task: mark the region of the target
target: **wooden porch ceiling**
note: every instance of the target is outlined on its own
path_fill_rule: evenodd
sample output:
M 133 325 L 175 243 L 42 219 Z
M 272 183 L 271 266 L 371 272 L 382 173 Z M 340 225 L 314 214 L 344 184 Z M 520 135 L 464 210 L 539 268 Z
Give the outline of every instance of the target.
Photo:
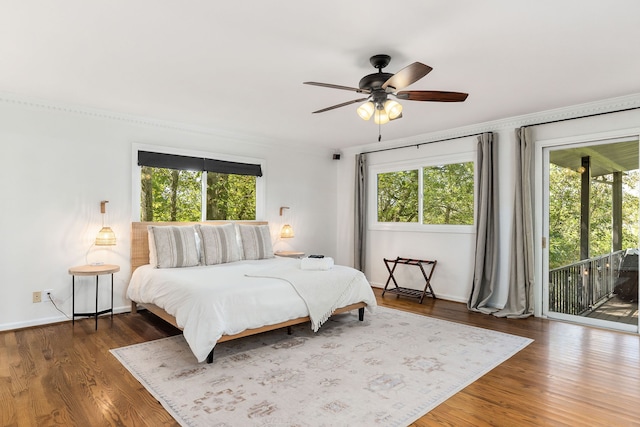
M 615 172 L 622 172 L 639 169 L 639 148 L 637 140 L 630 141 L 601 145 L 589 146 L 571 149 L 558 150 L 550 152 L 550 162 L 564 168 L 568 168 L 579 172 L 582 157 L 589 156 L 591 159 L 591 176 L 596 177 L 609 174 Z

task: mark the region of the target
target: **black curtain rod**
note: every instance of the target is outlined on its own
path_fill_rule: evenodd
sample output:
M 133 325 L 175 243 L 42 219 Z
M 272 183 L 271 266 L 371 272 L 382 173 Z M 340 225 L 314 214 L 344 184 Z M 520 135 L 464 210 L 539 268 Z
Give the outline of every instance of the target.
M 397 147 L 394 147 L 383 149 L 368 151 L 359 154 L 367 154 L 381 152 L 394 150 L 414 147 L 418 148 L 422 145 L 424 145 L 441 142 L 476 136 L 482 135 L 484 132 L 480 133 L 472 134 L 442 139 L 433 141 L 425 142 Z
M 544 125 L 579 119 L 586 118 L 615 113 L 630 111 L 640 109 L 640 106 L 623 109 L 590 114 L 576 117 L 572 117 L 530 124 L 521 127 L 531 127 Z M 472 134 L 438 140 L 390 148 L 368 151 L 363 152 L 360 154 L 367 154 L 381 152 L 414 147 L 418 148 L 422 145 L 453 140 L 458 139 L 482 135 L 484 132 Z
M 561 119 L 553 120 L 545 122 L 541 122 L 523 126 L 524 127 L 529 127 L 538 126 L 556 123 L 572 120 L 575 120 L 585 118 L 595 117 L 597 116 L 609 114 L 635 110 L 640 109 L 640 105 L 635 107 L 631 107 L 624 109 L 617 110 L 597 113 L 589 114 L 582 116 L 565 118 Z

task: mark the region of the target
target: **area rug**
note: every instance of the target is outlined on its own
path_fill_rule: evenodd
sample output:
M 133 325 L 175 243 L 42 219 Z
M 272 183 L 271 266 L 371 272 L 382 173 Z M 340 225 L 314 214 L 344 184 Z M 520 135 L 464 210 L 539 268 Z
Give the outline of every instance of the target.
M 151 393 L 182 426 L 407 426 L 420 417 L 531 343 L 530 339 L 378 306 L 374 314 L 366 313 L 364 322 L 358 321 L 356 313 L 335 316 L 314 335 L 309 324 L 295 326 L 290 336 L 285 329 L 218 344 L 212 364 L 198 363 L 181 335 L 111 350 L 114 355 Z

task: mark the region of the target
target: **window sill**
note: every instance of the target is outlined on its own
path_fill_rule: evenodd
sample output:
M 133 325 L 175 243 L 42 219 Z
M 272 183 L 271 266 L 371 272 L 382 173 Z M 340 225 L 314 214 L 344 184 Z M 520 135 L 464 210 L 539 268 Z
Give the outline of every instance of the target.
M 369 225 L 369 230 L 374 231 L 410 232 L 435 233 L 466 234 L 475 234 L 475 225 L 439 225 L 429 224 L 407 223 L 374 223 Z

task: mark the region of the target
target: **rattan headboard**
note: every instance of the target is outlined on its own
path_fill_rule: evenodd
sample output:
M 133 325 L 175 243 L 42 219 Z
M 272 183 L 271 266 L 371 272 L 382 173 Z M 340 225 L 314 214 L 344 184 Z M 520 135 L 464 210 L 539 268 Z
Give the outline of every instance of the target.
M 158 226 L 181 226 L 198 224 L 209 225 L 220 225 L 232 223 L 255 225 L 268 225 L 268 221 L 207 221 L 205 222 L 132 222 L 131 231 L 131 274 L 138 267 L 149 263 L 148 227 L 149 225 Z

